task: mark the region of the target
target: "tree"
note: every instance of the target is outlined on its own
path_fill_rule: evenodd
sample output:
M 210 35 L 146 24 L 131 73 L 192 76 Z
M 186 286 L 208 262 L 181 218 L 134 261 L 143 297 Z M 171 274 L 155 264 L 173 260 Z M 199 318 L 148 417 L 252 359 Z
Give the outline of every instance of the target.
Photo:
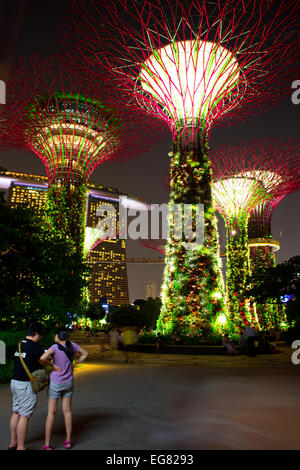
M 0 192 L 0 267 L 2 275 L 0 281 L 0 311 L 2 317 L 14 322 L 31 321 L 36 320 L 45 321 L 49 324 L 70 322 L 68 314 L 77 313 L 80 306 L 82 292 L 86 284 L 84 275 L 87 271 L 87 266 L 70 241 L 56 236 L 44 226 L 42 220 L 31 210 L 22 205 L 12 209 L 5 203 L 4 194 Z
M 286 312 L 288 324 L 300 324 L 300 256 L 296 256 L 274 267 L 257 269 L 254 274 L 249 279 L 249 283 L 251 286 L 247 291 L 247 295 L 251 296 L 259 303 L 263 303 L 268 302 L 269 299 L 275 299 L 278 304 L 282 304 L 282 298 L 289 295 L 290 299 L 286 304 Z
M 281 296 L 290 295 L 296 298 L 300 301 L 300 256 L 296 256 L 274 267 L 257 269 L 255 273 L 249 279 L 249 283 L 252 287 L 247 290 L 248 295 L 250 295 L 260 302 L 265 301 L 270 298 L 275 298 L 280 301 Z
M 91 302 L 88 306 L 86 313 L 85 313 L 87 317 L 91 318 L 93 320 L 99 320 L 103 319 L 106 315 L 106 311 L 105 310 L 99 302 Z
M 156 323 L 158 319 L 160 313 L 162 302 L 161 304 L 161 300 L 158 296 L 158 298 L 148 298 L 145 302 L 145 299 L 142 303 L 140 300 L 135 301 L 134 303 L 139 306 L 140 310 L 140 314 L 143 316 L 144 320 L 144 326 L 148 329 L 155 329 L 156 327 Z M 137 304 L 135 303 L 138 302 Z
M 137 299 L 134 303 L 134 305 L 125 305 L 117 307 L 113 307 L 111 313 L 109 317 L 109 321 L 111 324 L 115 324 L 121 327 L 126 326 L 133 326 L 141 328 L 155 329 L 157 320 L 159 315 L 161 306 L 161 302 L 160 298 L 152 299 L 154 298 L 150 298 L 146 300 L 141 299 Z
M 109 317 L 109 322 L 120 327 L 128 326 L 143 327 L 143 319 L 137 307 L 132 305 L 124 305 L 120 306 L 116 306 L 112 307 L 112 310 Z

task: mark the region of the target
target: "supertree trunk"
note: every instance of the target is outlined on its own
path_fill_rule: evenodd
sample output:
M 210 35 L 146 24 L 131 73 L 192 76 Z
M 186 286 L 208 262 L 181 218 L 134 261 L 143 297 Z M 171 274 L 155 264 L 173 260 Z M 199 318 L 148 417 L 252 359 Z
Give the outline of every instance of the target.
M 276 265 L 276 261 L 274 252 L 272 247 L 270 246 L 250 246 L 250 262 L 251 272 L 255 271 L 259 268 L 264 268 L 275 267 Z
M 209 331 L 215 318 L 224 309 L 224 302 L 218 253 L 219 249 L 217 235 L 216 220 L 212 203 L 211 186 L 211 169 L 208 157 L 208 147 L 199 130 L 191 139 L 192 130 L 188 128 L 185 132 L 175 139 L 171 163 L 169 216 L 170 228 L 170 233 L 166 249 L 166 265 L 162 290 L 162 308 L 157 327 L 165 333 L 184 334 L 199 334 Z M 179 237 L 176 232 L 175 215 L 176 207 L 182 207 L 182 213 L 185 213 L 187 205 L 193 205 L 196 212 L 196 206 L 203 204 L 204 239 L 202 244 L 195 240 L 189 243 L 185 236 Z
M 255 306 L 260 327 L 264 330 L 270 330 L 276 328 L 280 328 L 287 323 L 287 320 L 284 305 L 279 303 L 276 299 L 269 298 L 264 304 L 257 304 Z M 254 273 L 259 270 L 271 268 L 276 266 L 276 259 L 272 246 L 254 246 L 250 248 L 250 260 L 251 272 Z
M 250 309 L 250 303 L 245 297 L 245 290 L 247 286 L 247 279 L 250 272 L 250 264 L 248 243 L 247 222 L 247 215 L 241 215 L 238 220 L 235 218 L 231 219 L 228 227 L 227 244 L 227 274 L 226 278 L 227 292 L 227 303 L 230 320 L 239 328 L 240 328 L 253 321 L 253 318 Z
M 77 184 L 73 184 L 65 180 L 62 186 L 59 182 L 54 182 L 49 185 L 46 207 L 46 223 L 48 223 L 51 230 L 61 237 L 71 241 L 76 251 L 81 254 L 83 253 L 85 228 L 86 210 L 86 200 L 87 186 L 82 182 L 78 182 Z
M 276 206 L 283 196 L 281 195 L 276 198 L 259 205 L 253 210 L 250 217 L 248 230 L 250 255 L 250 265 L 252 274 L 262 270 L 267 270 L 277 265 L 274 250 L 279 248 L 279 243 L 274 240 L 272 236 L 271 225 L 271 219 L 273 210 Z M 270 330 L 276 328 L 281 328 L 283 324 L 285 325 L 287 320 L 284 305 L 279 303 L 276 299 L 271 298 L 262 304 L 256 304 L 255 306 L 260 327 L 264 330 Z M 284 186 L 284 181 L 281 181 L 281 186 Z M 281 171 L 282 178 L 285 172 Z M 288 153 L 285 149 L 285 156 Z

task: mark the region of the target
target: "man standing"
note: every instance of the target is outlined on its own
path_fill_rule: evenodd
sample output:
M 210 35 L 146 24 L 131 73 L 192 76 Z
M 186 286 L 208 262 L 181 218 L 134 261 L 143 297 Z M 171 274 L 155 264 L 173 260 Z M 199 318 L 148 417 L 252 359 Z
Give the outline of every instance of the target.
M 18 346 L 14 355 L 14 365 L 13 374 L 11 382 L 11 390 L 13 397 L 13 413 L 11 417 L 10 424 L 11 441 L 8 450 L 26 450 L 25 446 L 28 428 L 28 423 L 30 418 L 34 413 L 37 402 L 37 394 L 32 389 L 30 380 L 21 362 L 19 355 Z M 35 323 L 28 326 L 26 333 L 26 337 L 21 343 L 21 351 L 22 357 L 30 373 L 41 368 L 41 364 L 46 365 L 45 361 L 40 361 L 43 351 L 40 345 L 38 344 L 42 336 L 42 327 L 39 323 Z
M 256 355 L 255 343 L 255 339 L 256 333 L 254 327 L 253 328 L 250 324 L 245 330 L 245 334 L 247 338 L 248 354 L 251 357 L 255 357 Z

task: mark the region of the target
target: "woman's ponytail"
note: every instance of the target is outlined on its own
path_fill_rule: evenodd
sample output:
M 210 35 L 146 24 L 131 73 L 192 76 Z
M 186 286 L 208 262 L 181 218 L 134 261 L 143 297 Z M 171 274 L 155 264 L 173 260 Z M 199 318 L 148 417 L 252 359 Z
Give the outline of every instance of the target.
M 62 341 L 66 342 L 65 344 L 65 348 L 67 355 L 68 356 L 70 360 L 72 360 L 74 355 L 74 352 L 72 344 L 69 339 L 69 332 L 64 328 L 59 328 L 56 332 L 57 335 L 59 340 Z

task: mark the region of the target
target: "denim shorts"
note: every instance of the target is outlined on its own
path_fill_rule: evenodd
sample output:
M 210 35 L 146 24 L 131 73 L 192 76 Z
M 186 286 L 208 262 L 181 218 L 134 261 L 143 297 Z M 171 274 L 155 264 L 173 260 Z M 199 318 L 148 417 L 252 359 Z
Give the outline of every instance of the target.
M 72 397 L 74 387 L 74 383 L 73 381 L 62 384 L 58 384 L 50 380 L 48 391 L 48 397 L 55 400 L 59 399 L 60 397 L 64 398 L 68 398 Z
M 36 393 L 32 389 L 30 381 L 19 381 L 12 379 L 10 384 L 11 390 L 13 397 L 13 412 L 18 414 L 21 416 L 30 418 L 33 414 L 36 406 L 38 397 Z

